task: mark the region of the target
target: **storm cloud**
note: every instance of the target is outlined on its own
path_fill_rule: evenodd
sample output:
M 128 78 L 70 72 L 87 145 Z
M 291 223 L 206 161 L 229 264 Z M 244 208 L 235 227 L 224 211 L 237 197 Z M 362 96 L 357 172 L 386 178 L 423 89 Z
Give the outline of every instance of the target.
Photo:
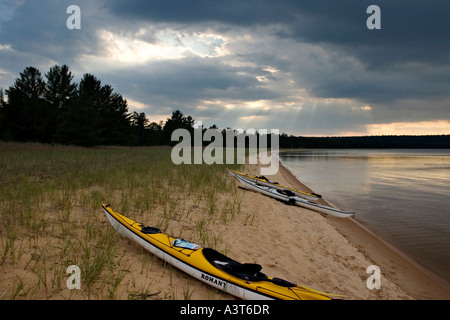
M 79 80 L 84 72 L 95 74 L 105 83 L 110 84 L 128 100 L 130 109 L 145 112 L 151 120 L 164 119 L 177 108 L 208 125 L 216 124 L 222 127 L 275 128 L 290 134 L 315 135 L 375 134 L 374 128 L 394 128 L 396 124 L 410 124 L 414 132 L 399 132 L 421 134 L 421 129 L 436 123 L 436 133 L 450 134 L 449 114 L 450 102 L 450 23 L 446 15 L 450 8 L 449 1 L 408 1 L 404 0 L 358 1 L 267 1 L 213 1 L 209 0 L 175 1 L 106 0 L 100 1 L 26 1 L 10 0 L 0 2 L 0 86 L 6 89 L 26 66 L 33 65 L 45 73 L 53 64 L 67 64 Z M 81 30 L 68 30 L 66 26 L 66 8 L 73 3 L 81 8 Z M 366 25 L 369 15 L 365 10 L 373 3 L 381 8 L 381 30 L 369 30 Z

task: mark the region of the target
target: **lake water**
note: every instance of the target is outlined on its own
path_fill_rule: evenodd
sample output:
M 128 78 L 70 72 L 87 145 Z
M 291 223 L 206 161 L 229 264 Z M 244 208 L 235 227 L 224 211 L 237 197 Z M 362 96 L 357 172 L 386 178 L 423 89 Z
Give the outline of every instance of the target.
M 450 150 L 390 150 L 309 149 L 296 151 L 280 152 L 279 157 L 283 164 L 287 168 L 303 183 L 341 209 L 356 211 L 355 219 L 391 244 L 405 253 L 423 266 L 450 282 Z

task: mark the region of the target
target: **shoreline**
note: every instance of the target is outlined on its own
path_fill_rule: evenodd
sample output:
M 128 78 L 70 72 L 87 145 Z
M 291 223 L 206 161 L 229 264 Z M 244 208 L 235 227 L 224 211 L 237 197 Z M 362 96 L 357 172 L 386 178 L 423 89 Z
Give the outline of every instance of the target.
M 381 273 L 386 275 L 397 285 L 406 291 L 413 299 L 422 300 L 433 300 L 450 299 L 450 284 L 436 274 L 422 266 L 404 253 L 384 240 L 354 218 L 347 218 L 343 219 L 332 217 L 326 217 L 328 222 L 353 245 L 360 251 L 370 260 L 374 261 L 380 267 Z M 279 160 L 279 172 L 286 180 L 290 185 L 301 190 L 315 192 L 304 184 L 294 175 Z M 331 205 L 323 198 L 319 201 L 324 204 Z
M 0 229 L 0 250 L 2 254 L 0 278 L 0 299 L 57 300 L 112 299 L 184 300 L 236 300 L 236 298 L 208 285 L 169 265 L 113 231 L 99 204 L 107 202 L 131 218 L 202 246 L 212 248 L 239 262 L 261 264 L 263 273 L 318 290 L 346 296 L 345 300 L 385 300 L 450 299 L 450 292 L 434 278 L 403 257 L 355 221 L 331 217 L 297 206 L 289 205 L 258 193 L 242 190 L 240 183 L 220 166 L 195 167 L 191 166 L 164 166 L 170 159 L 170 149 L 127 149 L 125 156 L 122 148 L 109 147 L 98 150 L 55 146 L 12 144 L 3 149 L 3 162 L 8 168 L 4 186 L 13 186 L 18 193 L 9 195 L 2 204 L 3 211 L 0 217 L 5 222 Z M 74 264 L 90 264 L 94 262 L 100 266 L 100 272 L 94 276 L 82 274 L 80 290 L 72 291 L 67 285 L 66 266 Z M 278 171 L 268 178 L 285 185 L 308 191 L 308 187 L 281 164 Z M 381 289 L 369 290 L 367 268 L 375 264 L 381 267 Z M 260 176 L 262 165 L 246 162 L 240 171 Z M 40 187 L 29 193 L 20 191 L 27 190 L 31 182 Z M 29 210 L 28 203 L 32 203 L 40 210 Z M 179 193 L 173 196 L 173 187 L 180 187 Z M 175 174 L 161 174 L 172 168 Z M 66 178 L 67 184 L 54 184 Z M 97 177 L 99 166 L 104 169 Z M 114 184 L 121 188 L 109 188 Z M 147 162 L 150 157 L 156 161 Z

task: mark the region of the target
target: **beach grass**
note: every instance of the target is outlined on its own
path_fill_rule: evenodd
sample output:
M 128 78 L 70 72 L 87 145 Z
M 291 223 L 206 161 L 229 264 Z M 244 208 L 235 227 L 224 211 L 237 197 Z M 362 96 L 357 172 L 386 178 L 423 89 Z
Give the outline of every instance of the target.
M 138 147 L 107 147 L 87 148 L 27 143 L 23 144 L 0 142 L 0 295 L 0 299 L 192 299 L 193 288 L 188 280 L 161 289 L 155 276 L 172 272 L 171 268 L 121 237 L 108 223 L 101 209 L 101 203 L 109 204 L 116 210 L 148 225 L 160 228 L 171 235 L 184 238 L 202 245 L 226 251 L 222 244 L 222 233 L 215 232 L 219 225 L 225 226 L 240 215 L 241 200 L 233 179 L 228 178 L 226 168 L 239 169 L 239 165 L 204 164 L 196 165 L 175 165 L 171 160 L 171 147 L 142 148 Z M 67 268 L 72 265 L 80 266 L 81 274 L 81 290 L 69 290 L 66 283 L 68 277 Z M 130 259 L 130 251 L 141 260 L 137 267 Z M 252 217 L 241 217 L 247 220 Z

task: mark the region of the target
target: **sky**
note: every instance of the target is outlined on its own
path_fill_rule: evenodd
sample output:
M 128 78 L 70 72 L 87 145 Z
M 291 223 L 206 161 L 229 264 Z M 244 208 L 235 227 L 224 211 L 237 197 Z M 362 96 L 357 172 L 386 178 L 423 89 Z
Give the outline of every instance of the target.
M 316 1 L 288 0 L 269 1 L 159 0 L 0 0 L 0 87 L 7 89 L 27 66 L 37 67 L 43 75 L 54 65 L 68 65 L 78 83 L 85 73 L 91 73 L 127 99 L 130 112 L 145 112 L 150 121 L 165 121 L 177 108 L 206 127 L 216 124 L 219 128 L 252 129 L 277 129 L 282 133 L 306 136 L 328 136 L 422 134 L 450 134 L 450 0 L 320 0 Z M 66 22 L 74 20 L 74 11 L 66 11 L 71 4 L 80 8 L 79 29 L 69 29 Z M 379 20 L 372 20 L 374 11 L 366 11 L 371 4 L 380 8 Z M 368 29 L 367 20 L 379 22 L 381 29 Z

